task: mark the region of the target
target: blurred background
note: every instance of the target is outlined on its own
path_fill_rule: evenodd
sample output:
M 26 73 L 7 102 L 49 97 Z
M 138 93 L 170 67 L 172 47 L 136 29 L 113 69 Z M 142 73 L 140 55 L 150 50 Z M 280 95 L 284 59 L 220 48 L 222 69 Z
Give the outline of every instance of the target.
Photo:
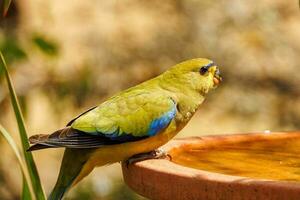
M 88 1 L 74 0 L 26 0 L 28 1 L 13 1 L 6 18 L 0 17 L 0 49 L 5 55 L 21 104 L 30 135 L 41 133 L 49 133 L 65 125 L 69 120 L 90 107 L 97 105 L 113 94 L 157 75 L 176 63 L 195 57 L 204 57 L 212 59 L 220 66 L 224 81 L 218 89 L 210 94 L 191 122 L 177 137 L 182 137 L 270 130 L 277 131 L 300 129 L 300 14 L 297 0 L 255 0 L 251 1 L 239 0 L 220 0 L 216 1 L 206 0 L 151 0 L 92 0 Z M 107 200 L 130 199 L 144 199 L 134 193 L 123 183 L 119 163 L 111 166 L 98 168 L 75 188 L 69 194 L 67 199 L 103 199 Z M 16 159 L 5 141 L 0 137 L 0 199 L 18 199 L 21 188 L 21 175 Z M 63 151 L 59 149 L 52 149 L 33 153 L 47 194 L 48 194 L 56 180 Z M 18 140 L 17 128 L 3 75 L 0 72 L 0 121 L 14 136 Z

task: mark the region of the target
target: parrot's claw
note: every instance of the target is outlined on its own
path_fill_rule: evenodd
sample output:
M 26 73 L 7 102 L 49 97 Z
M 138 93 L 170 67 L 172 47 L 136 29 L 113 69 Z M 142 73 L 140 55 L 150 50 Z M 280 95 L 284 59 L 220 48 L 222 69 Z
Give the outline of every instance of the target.
M 172 160 L 172 158 L 168 153 L 163 150 L 159 149 L 157 149 L 150 152 L 138 154 L 134 155 L 127 160 L 125 162 L 127 167 L 131 164 L 141 161 L 149 159 L 158 159 L 163 158 L 161 159 L 168 158 L 171 160 Z

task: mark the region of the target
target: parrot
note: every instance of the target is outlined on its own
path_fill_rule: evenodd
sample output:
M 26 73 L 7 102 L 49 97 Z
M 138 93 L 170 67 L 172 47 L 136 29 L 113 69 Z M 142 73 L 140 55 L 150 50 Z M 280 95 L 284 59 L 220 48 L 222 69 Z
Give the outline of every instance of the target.
M 31 151 L 48 148 L 65 148 L 61 166 L 57 181 L 49 197 L 49 200 L 57 200 L 62 199 L 66 192 L 84 178 L 96 167 L 102 166 L 118 162 L 126 162 L 131 163 L 145 159 L 154 158 L 162 156 L 157 149 L 166 143 L 176 135 L 190 120 L 204 100 L 207 93 L 218 86 L 222 80 L 219 68 L 213 61 L 203 58 L 196 58 L 181 62 L 171 67 L 163 73 L 151 79 L 123 91 L 109 98 L 98 106 L 90 108 L 70 121 L 66 126 L 50 134 L 42 134 L 34 135 L 29 138 L 29 142 L 32 144 L 28 150 Z

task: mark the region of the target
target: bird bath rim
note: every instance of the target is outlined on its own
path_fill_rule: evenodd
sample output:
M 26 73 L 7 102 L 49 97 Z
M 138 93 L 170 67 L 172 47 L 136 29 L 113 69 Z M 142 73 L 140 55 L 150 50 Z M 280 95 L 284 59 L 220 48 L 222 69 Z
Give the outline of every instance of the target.
M 192 199 L 254 199 L 264 200 L 267 199 L 284 199 L 293 200 L 300 199 L 300 182 L 294 182 L 263 179 L 257 179 L 246 177 L 223 174 L 196 169 L 180 165 L 165 159 L 153 159 L 136 163 L 127 167 L 123 163 L 122 167 L 124 180 L 133 190 L 142 195 L 151 199 L 158 199 L 162 200 L 167 199 L 177 200 Z M 277 140 L 291 138 L 300 138 L 300 131 L 292 131 L 288 132 L 277 132 L 249 133 L 229 135 L 223 135 L 199 137 L 193 137 L 181 139 L 174 139 L 161 148 L 168 152 L 176 151 L 184 146 L 201 145 L 209 147 L 221 144 L 247 141 L 270 140 Z

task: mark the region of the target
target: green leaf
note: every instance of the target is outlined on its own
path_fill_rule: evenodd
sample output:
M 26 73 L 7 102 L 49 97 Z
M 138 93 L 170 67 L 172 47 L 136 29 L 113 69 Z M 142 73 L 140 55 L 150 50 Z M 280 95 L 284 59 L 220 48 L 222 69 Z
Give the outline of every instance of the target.
M 32 197 L 36 197 L 34 195 L 34 193 L 31 193 L 29 187 L 29 185 L 27 181 L 26 182 L 23 176 L 23 181 L 22 194 L 21 199 L 24 200 L 32 200 Z
M 40 35 L 36 35 L 32 38 L 33 44 L 34 44 L 44 53 L 53 56 L 58 54 L 58 46 L 54 41 L 50 41 L 50 40 L 45 38 Z
M 11 4 L 11 0 L 4 0 L 3 3 L 3 17 L 6 16 L 7 13 L 10 5 Z
M 22 145 L 22 150 L 25 160 L 28 171 L 36 199 L 40 200 L 44 200 L 46 199 L 41 183 L 35 163 L 31 152 L 26 152 L 26 151 L 29 147 L 29 143 L 27 138 L 27 134 L 24 122 L 23 117 L 17 98 L 11 79 L 7 69 L 6 63 L 4 58 L 2 54 L 2 52 L 0 52 L 1 61 L 0 64 L 1 67 L 4 71 L 5 76 L 10 94 L 11 101 L 14 111 L 17 122 Z
M 6 131 L 2 125 L 0 123 L 0 132 L 6 140 L 10 146 L 14 153 L 18 161 L 22 172 L 23 178 L 23 200 L 26 199 L 31 200 L 32 198 L 30 197 L 34 196 L 34 194 L 30 178 L 26 166 L 18 148 L 17 145 L 10 134 Z

